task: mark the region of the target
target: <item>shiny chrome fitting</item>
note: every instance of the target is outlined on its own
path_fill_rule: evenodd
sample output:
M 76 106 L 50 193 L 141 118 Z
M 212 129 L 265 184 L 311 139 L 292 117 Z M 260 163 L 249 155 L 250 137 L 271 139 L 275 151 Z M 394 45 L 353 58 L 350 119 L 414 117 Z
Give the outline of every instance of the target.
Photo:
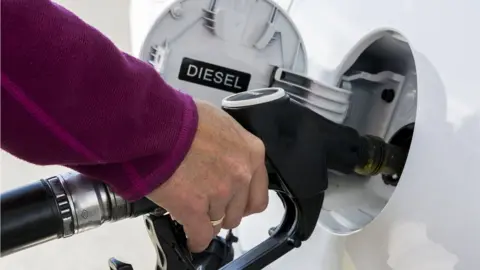
M 68 237 L 74 234 L 74 226 L 72 210 L 70 204 L 69 200 L 64 187 L 59 177 L 55 176 L 50 178 L 46 179 L 47 184 L 49 185 L 51 189 L 54 193 L 57 206 L 62 218 L 63 224 L 63 233 L 62 237 Z
M 70 172 L 60 176 L 61 181 L 67 195 L 70 204 L 72 208 L 74 224 L 74 233 L 80 233 L 100 226 L 105 222 L 110 220 L 111 214 L 111 208 L 106 187 L 102 182 L 87 178 L 86 176 L 74 172 Z
M 67 237 L 82 232 L 101 226 L 105 222 L 121 220 L 130 216 L 131 208 L 130 204 L 124 199 L 114 193 L 103 183 L 94 179 L 89 178 L 84 175 L 73 172 L 69 172 L 64 174 L 50 178 L 46 180 L 55 194 L 58 208 L 62 215 L 64 231 L 63 232 L 63 237 Z

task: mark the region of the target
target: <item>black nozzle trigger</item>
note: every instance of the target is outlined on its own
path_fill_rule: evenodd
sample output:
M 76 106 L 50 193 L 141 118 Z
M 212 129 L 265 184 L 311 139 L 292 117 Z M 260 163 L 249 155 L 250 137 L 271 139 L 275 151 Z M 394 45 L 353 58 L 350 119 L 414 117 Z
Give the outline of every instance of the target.
M 187 246 L 187 239 L 182 225 L 172 219 L 170 215 L 160 209 L 157 213 L 149 214 L 145 219 L 147 229 L 151 240 L 156 248 L 157 258 L 157 270 L 212 270 L 216 270 L 220 268 L 224 265 L 233 260 L 234 255 L 233 252 L 232 242 L 236 241 L 235 236 L 230 233 L 225 240 L 218 236 L 212 240 L 206 250 L 200 253 L 191 253 Z

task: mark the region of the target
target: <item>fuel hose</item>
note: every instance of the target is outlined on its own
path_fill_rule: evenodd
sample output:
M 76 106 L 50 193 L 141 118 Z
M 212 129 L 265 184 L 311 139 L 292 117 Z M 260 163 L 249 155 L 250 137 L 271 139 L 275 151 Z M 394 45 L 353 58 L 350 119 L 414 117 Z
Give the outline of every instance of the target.
M 106 185 L 101 182 L 76 173 L 68 173 L 46 179 L 42 179 L 21 187 L 3 193 L 0 198 L 1 208 L 1 256 L 5 256 L 30 247 L 53 240 L 68 237 L 98 227 L 107 222 L 113 222 L 124 219 L 135 217 L 152 212 L 159 208 L 152 202 L 146 198 L 133 202 L 129 202 L 111 191 Z

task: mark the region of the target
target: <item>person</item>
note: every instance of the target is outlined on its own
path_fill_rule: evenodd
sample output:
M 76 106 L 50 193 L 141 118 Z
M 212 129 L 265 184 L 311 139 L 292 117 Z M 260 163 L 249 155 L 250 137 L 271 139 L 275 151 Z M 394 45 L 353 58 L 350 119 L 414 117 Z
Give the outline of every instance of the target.
M 184 228 L 191 251 L 202 252 L 221 228 L 237 228 L 243 217 L 264 211 L 268 203 L 267 174 L 264 160 L 266 151 L 261 140 L 246 130 L 222 110 L 204 101 L 196 99 L 168 85 L 150 65 L 119 50 L 108 38 L 63 7 L 48 0 L 2 0 L 1 17 L 1 148 L 22 160 L 39 165 L 61 165 L 105 182 L 117 193 L 128 200 L 135 200 L 146 197 L 167 210 Z

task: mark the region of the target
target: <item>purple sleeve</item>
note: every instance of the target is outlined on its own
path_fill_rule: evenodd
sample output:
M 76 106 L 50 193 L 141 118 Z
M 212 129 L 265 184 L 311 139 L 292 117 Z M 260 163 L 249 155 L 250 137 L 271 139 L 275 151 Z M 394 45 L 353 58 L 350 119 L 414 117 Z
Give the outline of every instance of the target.
M 172 88 L 147 64 L 118 50 L 106 37 L 70 12 L 48 0 L 2 0 L 1 15 L 1 139 L 2 149 L 26 161 L 41 165 L 62 165 L 105 182 L 126 199 L 135 200 L 145 196 L 168 179 L 183 160 L 190 147 L 197 128 L 198 117 L 195 103 L 191 97 Z

